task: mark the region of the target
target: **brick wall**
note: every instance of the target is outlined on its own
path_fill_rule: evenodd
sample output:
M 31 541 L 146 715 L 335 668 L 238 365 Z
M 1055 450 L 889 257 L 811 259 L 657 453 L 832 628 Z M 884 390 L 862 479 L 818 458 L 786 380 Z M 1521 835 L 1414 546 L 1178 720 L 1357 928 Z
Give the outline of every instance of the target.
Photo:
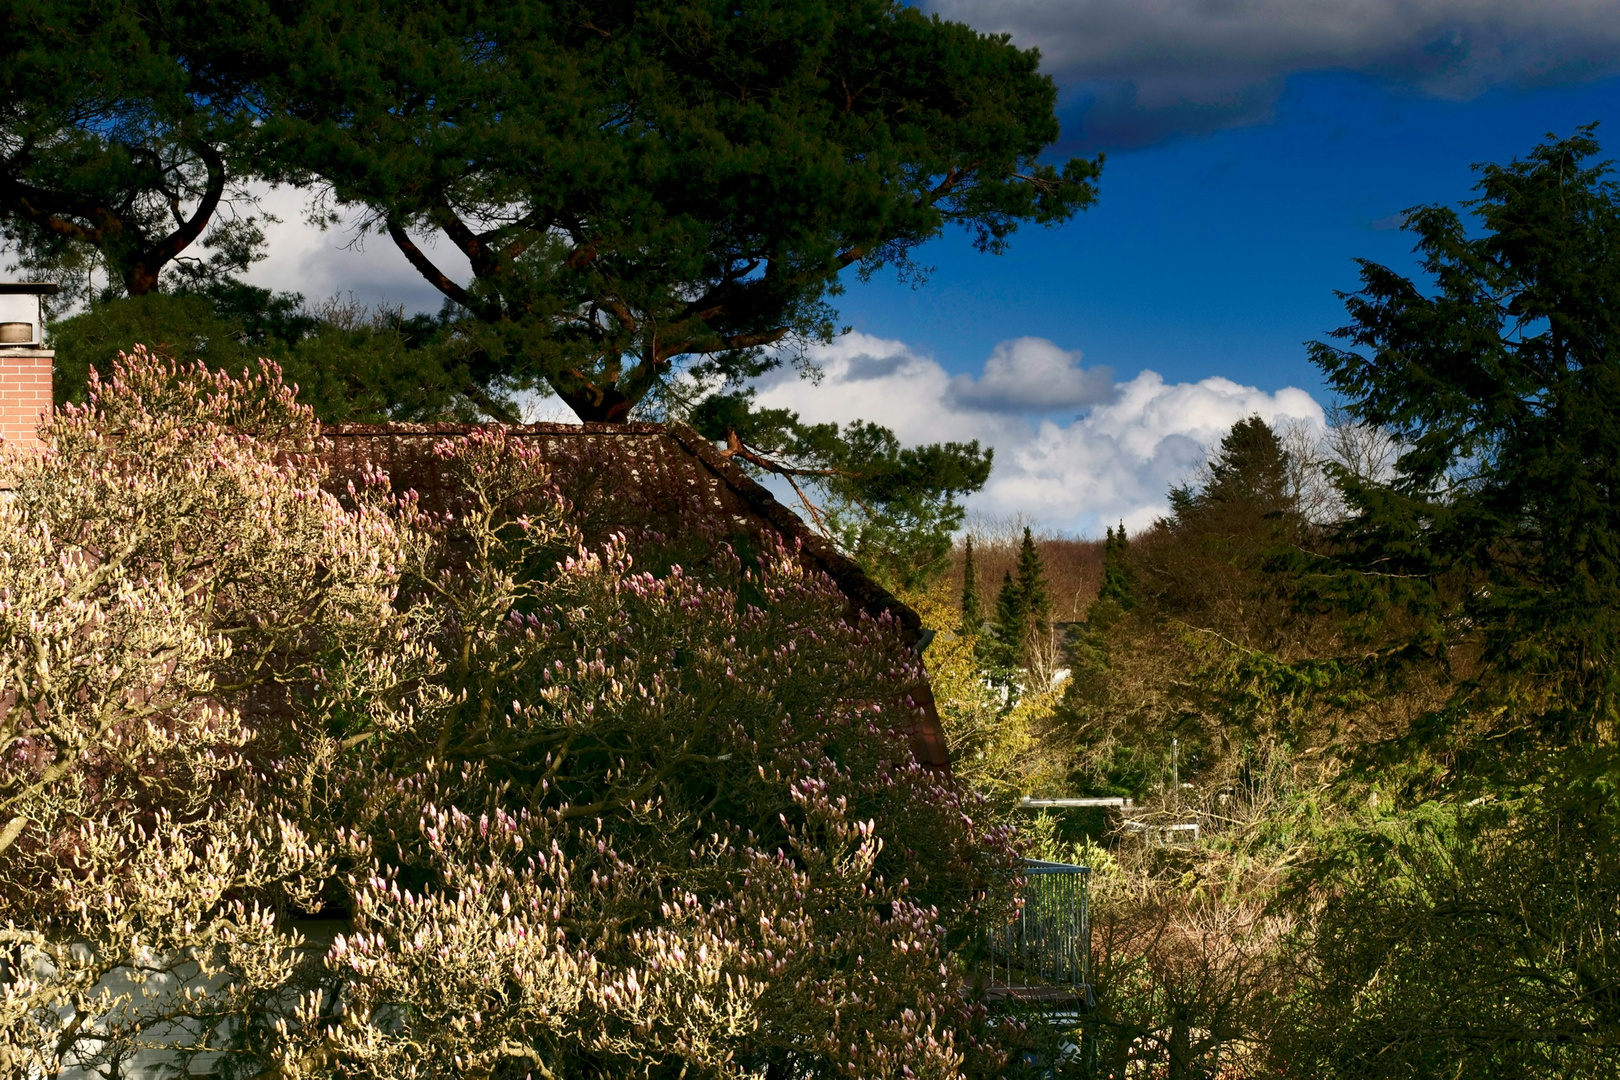
M 54 354 L 51 350 L 29 349 L 0 349 L 0 436 L 9 444 L 33 445 L 37 443 L 37 427 L 41 414 L 52 408 L 52 373 Z

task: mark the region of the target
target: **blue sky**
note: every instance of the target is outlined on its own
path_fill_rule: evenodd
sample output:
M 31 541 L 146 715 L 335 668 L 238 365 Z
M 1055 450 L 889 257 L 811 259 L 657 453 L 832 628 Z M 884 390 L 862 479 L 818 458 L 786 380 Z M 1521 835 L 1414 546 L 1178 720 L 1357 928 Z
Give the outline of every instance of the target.
M 889 425 L 907 443 L 976 438 L 996 450 L 996 471 L 969 508 L 988 519 L 1024 518 L 1054 532 L 1097 535 L 1114 520 L 1140 530 L 1165 510 L 1167 488 L 1192 476 L 1230 425 L 1250 414 L 1305 432 L 1319 428 L 1329 398 L 1302 345 L 1343 323 L 1335 290 L 1356 288 L 1356 257 L 1410 269 L 1410 237 L 1398 228 L 1400 211 L 1425 202 L 1455 204 L 1471 194 L 1474 163 L 1522 156 L 1549 132 L 1563 136 L 1592 121 L 1620 159 L 1620 0 L 924 0 L 925 8 L 1042 51 L 1044 68 L 1059 83 L 1064 136 L 1054 154 L 1106 152 L 1098 205 L 1058 230 L 1025 230 L 1002 257 L 978 255 L 959 234 L 936 240 L 918 256 L 936 272 L 916 290 L 881 272 L 869 283 L 850 278 L 838 304 L 852 332 L 813 352 L 824 377 L 813 386 L 786 371 L 759 381 L 761 404 L 793 408 L 811 421 L 865 419 Z M 281 190 L 265 201 L 284 221 L 270 230 L 272 255 L 252 276 L 261 283 L 318 298 L 340 292 L 365 302 L 436 308 L 439 300 L 384 239 L 345 251 L 353 235 L 305 226 L 296 193 Z M 566 418 L 562 406 L 541 400 L 535 418 Z
M 934 242 L 920 260 L 937 268 L 929 283 L 915 290 L 881 274 L 870 283 L 851 282 L 840 306 L 847 324 L 868 334 L 901 339 L 933 355 L 950 372 L 977 370 L 997 342 L 1024 334 L 1045 337 L 1126 378 L 1147 367 L 1176 382 L 1218 374 L 1269 389 L 1292 385 L 1326 396 L 1301 344 L 1344 323 L 1335 290 L 1356 287 L 1356 257 L 1412 269 L 1411 238 L 1397 227 L 1399 211 L 1418 204 L 1460 202 L 1475 183 L 1471 164 L 1520 157 L 1550 131 L 1566 136 L 1581 124 L 1606 120 L 1600 135 L 1620 157 L 1620 78 L 1533 90 L 1497 88 L 1465 101 L 1446 100 L 1375 77 L 1346 73 L 1303 73 L 1287 79 L 1272 119 L 1206 134 L 1174 136 L 1148 147 L 1109 150 L 1097 205 L 1060 229 L 1025 229 L 1005 256 L 981 256 L 959 235 Z

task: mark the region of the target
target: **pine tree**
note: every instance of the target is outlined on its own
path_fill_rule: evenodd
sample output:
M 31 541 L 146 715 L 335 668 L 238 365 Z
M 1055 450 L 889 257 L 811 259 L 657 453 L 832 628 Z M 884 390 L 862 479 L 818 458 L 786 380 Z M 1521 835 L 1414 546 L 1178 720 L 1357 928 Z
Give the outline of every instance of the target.
M 1017 581 L 1024 605 L 1024 620 L 1019 648 L 1019 662 L 1026 670 L 1039 671 L 1043 680 L 1050 675 L 1043 658 L 1043 648 L 1051 634 L 1052 610 L 1050 595 L 1045 578 L 1043 561 L 1030 531 L 1026 526 L 1020 552 Z
M 994 645 L 987 650 L 988 657 L 998 667 L 1009 669 L 1017 666 L 1022 656 L 1022 629 L 1027 624 L 1026 614 L 1027 610 L 1021 590 L 1011 571 L 1006 571 L 998 594 L 996 615 L 993 626 Z
M 1130 547 L 1122 521 L 1117 531 L 1108 527 L 1104 550 L 1103 574 L 1098 596 L 1099 601 L 1109 600 L 1119 605 L 1120 609 L 1129 609 L 1133 603 L 1128 570 L 1126 564 Z
M 965 538 L 963 570 L 963 585 L 961 602 L 962 620 L 961 625 L 964 633 L 978 633 L 982 627 L 983 617 L 978 592 L 977 570 L 975 564 L 971 534 Z
M 996 655 L 1002 667 L 1030 667 L 1034 646 L 1047 631 L 1051 616 L 1051 602 L 1044 576 L 1044 567 L 1030 530 L 1026 527 L 1018 561 L 1016 578 L 1010 570 L 1005 574 L 998 600 L 994 630 L 997 641 Z
M 308 177 L 375 221 L 428 283 L 469 316 L 465 331 L 478 348 L 476 377 L 546 384 L 584 420 L 622 423 L 688 366 L 741 383 L 798 355 L 787 343 L 824 341 L 833 331 L 841 271 L 869 272 L 953 227 L 963 227 L 986 249 L 999 252 L 1020 223 L 1063 223 L 1094 201 L 1100 161 L 1048 159 L 1046 149 L 1059 135 L 1054 84 L 1033 51 L 895 2 L 589 4 L 589 19 L 570 5 L 515 0 L 493 5 L 327 4 L 325 17 L 304 17 L 302 5 L 267 5 L 249 33 L 210 33 L 196 50 L 208 71 L 249 71 L 248 96 L 265 115 L 268 172 Z M 471 282 L 445 266 L 470 259 Z
M 1186 484 L 1170 489 L 1171 524 L 1184 526 L 1202 521 L 1229 532 L 1233 525 L 1251 523 L 1262 517 L 1276 519 L 1297 510 L 1290 480 L 1290 456 L 1274 430 L 1258 416 L 1251 416 L 1233 425 L 1210 462 L 1203 484 L 1196 488 Z
M 1051 600 L 1044 576 L 1044 566 L 1030 529 L 1025 527 L 1018 564 L 1017 582 L 1024 606 L 1024 625 L 1020 653 L 1027 653 L 1030 646 L 1044 632 L 1051 619 Z

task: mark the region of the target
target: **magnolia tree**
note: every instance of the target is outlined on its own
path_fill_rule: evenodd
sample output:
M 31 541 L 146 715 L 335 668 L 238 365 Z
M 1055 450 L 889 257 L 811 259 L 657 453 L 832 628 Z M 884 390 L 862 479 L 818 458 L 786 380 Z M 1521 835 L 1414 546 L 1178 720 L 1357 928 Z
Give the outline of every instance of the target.
M 962 1076 L 999 1066 L 993 1028 L 964 987 L 973 926 L 1006 913 L 1007 836 L 975 825 L 976 806 L 947 779 L 915 765 L 902 738 L 918 669 L 892 625 L 848 615 L 846 598 L 783 549 L 746 564 L 723 548 L 696 570 L 641 571 L 633 539 L 586 546 L 543 463 L 497 428 L 436 447 L 456 497 L 434 514 L 374 473 L 335 485 L 321 467 L 319 427 L 272 367 L 239 380 L 137 354 L 47 424 L 47 450 L 8 451 L 0 543 L 0 1070 L 7 1075 L 135 1075 L 167 1069 L 241 1077 Z

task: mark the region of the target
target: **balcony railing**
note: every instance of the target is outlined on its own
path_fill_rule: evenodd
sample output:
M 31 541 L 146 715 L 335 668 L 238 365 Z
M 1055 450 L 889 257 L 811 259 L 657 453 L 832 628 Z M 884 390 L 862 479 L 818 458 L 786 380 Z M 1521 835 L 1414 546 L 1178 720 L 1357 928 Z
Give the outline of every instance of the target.
M 1009 924 L 989 930 L 990 993 L 1033 1001 L 1044 1000 L 1089 1003 L 1090 967 L 1089 867 L 1025 859 L 1019 909 Z

